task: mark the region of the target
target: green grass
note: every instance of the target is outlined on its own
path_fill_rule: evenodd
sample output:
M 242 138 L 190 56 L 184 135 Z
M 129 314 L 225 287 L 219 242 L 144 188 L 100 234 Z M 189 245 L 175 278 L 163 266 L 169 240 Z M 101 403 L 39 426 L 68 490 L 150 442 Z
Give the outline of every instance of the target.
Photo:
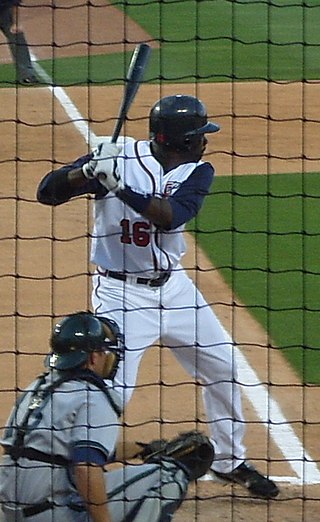
M 63 86 L 76 85 L 80 85 L 90 83 L 99 85 L 104 84 L 114 85 L 122 83 L 125 77 L 132 53 L 121 53 L 105 55 L 96 55 L 89 57 L 73 57 L 50 60 L 39 61 L 40 65 L 52 79 L 54 84 Z M 0 85 L 7 87 L 15 83 L 15 74 L 14 67 L 10 64 L 0 66 Z
M 196 79 L 200 81 L 221 81 L 253 79 L 288 80 L 319 79 L 320 57 L 319 53 L 320 39 L 319 27 L 320 19 L 320 0 L 308 0 L 265 2 L 214 0 L 174 0 L 150 3 L 149 0 L 126 0 L 126 3 L 113 1 L 114 5 L 123 10 L 143 27 L 156 39 L 162 43 L 161 52 L 161 75 L 164 80 Z M 173 72 L 171 66 L 173 62 L 175 66 Z
M 309 174 L 261 175 L 217 178 L 213 186 L 213 192 L 207 199 L 200 215 L 189 227 L 197 232 L 197 239 L 234 291 L 260 323 L 269 333 L 271 342 L 280 347 L 306 383 L 320 383 L 320 329 L 319 325 L 320 267 L 320 221 L 319 216 L 320 180 L 319 173 Z
M 203 82 L 241 80 L 287 80 L 320 79 L 320 0 L 278 0 L 272 3 L 266 1 L 188 0 L 166 0 L 162 1 L 138 0 L 113 1 L 114 6 L 124 11 L 147 31 L 153 39 L 161 43 L 161 50 L 154 49 L 145 81 L 180 82 Z M 41 63 L 56 83 L 61 85 L 84 84 L 89 81 L 95 84 L 114 82 L 122 83 L 131 53 L 100 56 L 49 60 Z M 2 65 L 0 69 L 0 85 L 7 85 L 15 80 L 12 66 Z

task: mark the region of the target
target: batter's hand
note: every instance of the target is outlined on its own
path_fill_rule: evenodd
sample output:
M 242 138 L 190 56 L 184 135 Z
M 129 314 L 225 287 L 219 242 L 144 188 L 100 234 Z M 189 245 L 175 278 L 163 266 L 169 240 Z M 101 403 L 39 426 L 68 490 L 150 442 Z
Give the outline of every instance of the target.
M 96 170 L 95 172 L 95 176 L 104 187 L 109 191 L 116 193 L 124 189 L 124 185 L 118 173 L 117 165 L 115 161 L 114 163 L 113 172 L 98 171 L 96 175 Z M 99 171 L 99 166 L 98 164 L 97 168 Z
M 102 143 L 101 142 L 94 150 L 93 148 L 91 159 L 86 163 L 82 166 L 82 170 L 83 174 L 86 178 L 90 180 L 96 177 L 95 173 L 94 172 L 97 165 L 97 163 L 100 158 L 100 152 Z
M 88 162 L 82 166 L 82 170 L 83 174 L 87 179 L 91 179 L 96 178 L 100 181 L 104 179 L 104 175 L 112 174 L 115 168 L 116 162 L 116 158 L 121 151 L 121 147 L 109 142 L 100 142 L 97 146 L 92 153 L 92 157 L 89 162 Z
M 85 177 L 90 180 L 94 178 L 95 177 L 94 172 L 95 169 L 97 164 L 97 160 L 95 159 L 95 155 L 97 151 L 97 149 L 95 149 L 92 153 L 92 158 L 89 162 L 85 163 L 82 167 L 82 172 Z
M 97 164 L 94 170 L 94 175 L 99 181 L 108 191 L 117 192 L 124 187 L 117 170 L 117 164 L 116 157 L 121 153 L 121 148 L 115 144 L 106 142 L 104 142 L 98 145 L 98 152 L 95 156 L 96 161 L 97 159 Z

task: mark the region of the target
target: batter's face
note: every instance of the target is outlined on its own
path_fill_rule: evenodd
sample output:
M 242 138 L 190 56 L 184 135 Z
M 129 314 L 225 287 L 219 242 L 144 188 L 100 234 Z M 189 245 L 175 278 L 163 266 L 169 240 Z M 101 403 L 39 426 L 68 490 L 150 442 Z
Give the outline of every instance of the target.
M 198 162 L 202 157 L 206 149 L 208 141 L 205 135 L 200 135 L 198 136 L 192 136 L 189 143 L 190 147 L 188 150 L 184 150 L 172 149 L 164 147 L 159 146 L 155 141 L 151 142 L 151 149 L 153 154 L 156 159 L 162 166 L 165 170 L 169 170 L 178 166 L 185 163 L 194 162 Z
M 199 162 L 202 157 L 206 149 L 206 146 L 208 142 L 207 138 L 203 134 L 198 136 L 192 136 L 190 139 L 189 150 L 184 151 L 180 154 L 183 159 L 183 163 L 190 162 Z
M 199 161 L 202 157 L 206 149 L 206 148 L 208 141 L 205 135 L 202 135 L 200 138 L 198 143 L 194 146 L 193 150 L 195 161 Z

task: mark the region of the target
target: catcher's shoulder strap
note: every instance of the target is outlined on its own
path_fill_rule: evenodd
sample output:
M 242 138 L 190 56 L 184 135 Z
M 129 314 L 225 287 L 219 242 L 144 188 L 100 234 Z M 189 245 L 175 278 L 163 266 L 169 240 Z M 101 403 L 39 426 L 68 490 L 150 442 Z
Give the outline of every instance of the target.
M 20 425 L 17 427 L 16 436 L 12 446 L 13 451 L 18 454 L 24 443 L 24 439 L 27 431 L 28 422 L 31 415 L 34 410 L 41 404 L 45 397 L 49 393 L 48 388 L 52 387 L 52 385 L 48 386 L 45 390 L 39 390 L 45 383 L 48 372 L 38 377 L 37 381 L 35 386 L 31 393 L 31 396 L 28 407 Z M 17 406 L 20 404 L 28 392 L 27 390 L 21 397 L 18 402 Z
M 24 444 L 24 439 L 27 432 L 28 423 L 30 416 L 35 409 L 38 408 L 48 395 L 64 383 L 73 380 L 80 381 L 84 381 L 94 385 L 105 394 L 111 406 L 118 417 L 121 415 L 122 411 L 114 399 L 108 387 L 101 378 L 100 378 L 92 372 L 87 370 L 80 370 L 77 372 L 66 372 L 52 383 L 44 388 L 41 387 L 46 383 L 46 378 L 49 374 L 49 371 L 39 376 L 31 395 L 30 401 L 25 415 L 17 430 L 16 436 L 13 445 L 16 453 L 19 454 L 19 448 L 22 448 Z M 27 392 L 25 392 L 24 397 Z
M 87 382 L 92 384 L 101 390 L 106 396 L 111 406 L 115 412 L 118 417 L 120 417 L 122 413 L 122 410 L 113 397 L 110 389 L 101 378 L 89 370 L 80 370 L 77 375 L 72 378 L 78 380 L 83 380 Z

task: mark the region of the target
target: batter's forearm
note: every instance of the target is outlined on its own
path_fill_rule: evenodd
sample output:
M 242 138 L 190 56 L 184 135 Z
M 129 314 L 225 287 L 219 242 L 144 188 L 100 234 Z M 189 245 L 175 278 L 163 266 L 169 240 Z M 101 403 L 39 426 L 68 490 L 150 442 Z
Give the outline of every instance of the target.
M 48 205 L 55 206 L 67 202 L 71 198 L 72 194 L 72 187 L 69 181 L 68 177 L 68 173 L 63 171 L 56 171 L 48 174 L 40 183 L 37 192 L 37 199 L 40 203 Z
M 126 186 L 125 188 L 117 193 L 117 197 L 120 199 L 134 210 L 150 221 L 158 227 L 165 230 L 169 230 L 171 228 L 172 218 L 172 209 L 170 203 L 164 198 L 160 198 L 149 195 L 140 194 L 132 190 L 130 187 Z
M 146 209 L 142 215 L 158 227 L 164 230 L 170 230 L 173 216 L 172 213 L 172 208 L 170 204 L 166 199 L 153 197 L 151 200 L 149 205 Z
M 62 204 L 70 200 L 74 194 L 74 190 L 85 186 L 89 182 L 84 176 L 80 167 L 69 171 L 62 170 L 54 171 L 45 176 L 39 185 L 37 192 L 37 199 L 40 203 L 55 206 Z

